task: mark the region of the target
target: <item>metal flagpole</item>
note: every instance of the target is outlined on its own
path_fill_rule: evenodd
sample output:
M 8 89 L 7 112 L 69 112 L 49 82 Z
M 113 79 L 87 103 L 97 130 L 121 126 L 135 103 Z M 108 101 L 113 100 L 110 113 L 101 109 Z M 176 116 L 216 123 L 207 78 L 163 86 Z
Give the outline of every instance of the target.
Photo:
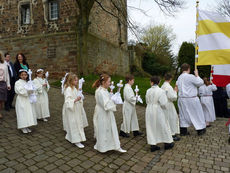
M 199 0 L 197 0 L 196 3 L 196 27 L 195 36 L 196 34 L 195 38 L 196 36 L 195 43 L 195 69 L 197 69 L 198 55 L 198 46 L 197 42 L 198 32 L 198 20 L 199 14 L 198 10 L 199 6 Z

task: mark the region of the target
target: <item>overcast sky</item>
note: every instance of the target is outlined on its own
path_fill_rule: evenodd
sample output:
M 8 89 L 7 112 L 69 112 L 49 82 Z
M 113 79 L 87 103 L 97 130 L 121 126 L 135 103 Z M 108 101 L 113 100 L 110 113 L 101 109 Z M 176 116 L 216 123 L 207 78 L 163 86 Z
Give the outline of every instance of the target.
M 153 0 L 128 0 L 128 6 L 139 8 L 144 10 L 148 16 L 146 16 L 142 13 L 137 10 L 131 9 L 130 7 L 128 11 L 130 16 L 138 25 L 143 27 L 149 25 L 150 23 L 157 24 L 164 24 L 169 25 L 172 27 L 173 31 L 176 35 L 176 40 L 173 49 L 174 54 L 177 55 L 179 50 L 179 48 L 183 41 L 193 41 L 194 43 L 195 37 L 195 29 L 196 17 L 195 19 L 196 11 L 196 0 L 185 0 L 186 4 L 184 9 L 180 9 L 175 15 L 175 17 L 172 17 L 166 16 L 160 11 L 156 5 Z M 200 9 L 207 10 L 213 10 L 219 0 L 200 0 L 199 7 Z M 136 39 L 133 35 L 129 33 L 129 39 Z

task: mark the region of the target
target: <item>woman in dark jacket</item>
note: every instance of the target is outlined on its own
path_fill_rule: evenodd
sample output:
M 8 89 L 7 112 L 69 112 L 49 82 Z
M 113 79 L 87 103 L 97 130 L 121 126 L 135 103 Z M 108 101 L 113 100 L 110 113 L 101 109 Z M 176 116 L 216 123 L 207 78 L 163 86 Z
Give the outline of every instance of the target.
M 16 60 L 14 64 L 15 70 L 17 74 L 17 79 L 19 75 L 19 70 L 22 69 L 28 70 L 29 68 L 29 66 L 27 62 L 26 63 L 26 58 L 24 54 L 22 53 L 18 53 L 16 56 Z

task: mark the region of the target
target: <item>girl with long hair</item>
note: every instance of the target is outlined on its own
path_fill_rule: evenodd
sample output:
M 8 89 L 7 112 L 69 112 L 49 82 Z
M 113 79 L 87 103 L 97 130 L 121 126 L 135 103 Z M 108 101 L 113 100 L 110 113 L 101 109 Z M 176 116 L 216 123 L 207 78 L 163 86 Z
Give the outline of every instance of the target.
M 96 139 L 96 143 L 94 147 L 97 151 L 102 152 L 106 152 L 110 150 L 116 150 L 123 153 L 127 151 L 125 150 L 124 150 L 120 147 L 120 143 L 118 133 L 115 117 L 113 112 L 116 111 L 116 107 L 115 103 L 111 100 L 110 95 L 108 91 L 108 87 L 110 86 L 111 79 L 109 75 L 105 74 L 101 74 L 99 79 L 95 81 L 92 87 L 97 88 L 95 93 L 96 105 L 94 113 L 93 121 L 94 123 L 94 134 Z
M 200 99 L 203 110 L 206 123 L 207 128 L 208 127 L 212 126 L 210 124 L 210 122 L 214 122 L 216 119 L 214 104 L 213 97 L 212 98 L 213 92 L 214 91 L 218 90 L 217 89 L 216 85 L 212 83 L 212 82 L 207 79 L 209 78 L 204 77 L 203 79 L 204 83 L 199 89 L 199 91 Z
M 84 132 L 84 128 L 88 126 L 88 123 L 85 111 L 83 106 L 83 102 L 82 98 L 78 95 L 77 85 L 78 85 L 78 76 L 72 73 L 67 73 L 69 74 L 64 77 L 66 77 L 63 82 L 64 86 L 64 96 L 63 115 L 63 123 L 64 129 L 67 133 L 65 137 L 65 139 L 74 144 L 78 147 L 80 148 L 84 148 L 84 145 L 80 142 L 86 141 L 85 133 Z

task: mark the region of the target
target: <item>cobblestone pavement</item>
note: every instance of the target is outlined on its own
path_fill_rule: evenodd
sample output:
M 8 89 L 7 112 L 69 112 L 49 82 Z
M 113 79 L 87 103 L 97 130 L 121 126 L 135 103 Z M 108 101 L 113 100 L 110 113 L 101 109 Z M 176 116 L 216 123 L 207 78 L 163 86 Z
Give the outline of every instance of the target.
M 65 134 L 62 128 L 61 109 L 62 111 L 63 97 L 58 89 L 52 88 L 49 93 L 50 99 L 50 103 L 51 117 L 48 122 L 39 121 L 37 126 L 32 127 L 33 132 L 30 134 L 22 134 L 16 127 L 16 116 L 14 110 L 9 113 L 3 112 L 4 119 L 0 120 L 0 172 L 4 173 L 19 172 L 25 173 L 30 172 L 37 172 L 41 173 L 46 172 L 54 173 L 67 172 L 87 172 L 91 173 L 98 172 L 117 172 L 121 173 L 126 172 L 192 172 L 206 172 L 210 173 L 215 172 L 230 172 L 230 145 L 227 145 L 228 131 L 224 124 L 227 119 L 219 119 L 209 128 L 204 136 L 198 137 L 194 129 L 189 129 L 192 134 L 188 137 L 183 137 L 175 146 L 172 150 L 165 151 L 162 149 L 151 154 L 149 147 L 146 143 L 146 136 L 140 137 L 120 138 L 122 147 L 128 151 L 125 155 L 115 151 L 112 151 L 102 154 L 93 149 L 95 142 L 93 135 L 93 128 L 92 119 L 95 103 L 94 96 L 90 95 L 86 95 L 84 105 L 90 125 L 85 130 L 87 139 L 84 143 L 86 147 L 84 149 L 80 149 L 65 140 Z M 145 121 L 144 116 L 145 108 L 137 105 L 137 112 L 139 119 L 139 123 L 142 131 L 145 132 Z M 119 130 L 122 119 L 121 106 L 118 106 L 118 110 L 115 114 Z

